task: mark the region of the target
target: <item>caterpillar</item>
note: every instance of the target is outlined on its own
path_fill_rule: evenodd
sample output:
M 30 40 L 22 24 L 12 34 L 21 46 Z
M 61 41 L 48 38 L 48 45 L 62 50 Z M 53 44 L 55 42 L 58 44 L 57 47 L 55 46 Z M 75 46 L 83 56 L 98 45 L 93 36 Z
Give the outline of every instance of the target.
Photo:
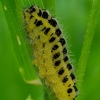
M 70 64 L 67 50 L 66 45 L 66 41 L 64 38 L 63 33 L 56 19 L 52 17 L 48 10 L 43 10 L 37 6 L 36 5 L 28 8 L 24 9 L 24 16 L 25 28 L 26 28 L 29 39 L 32 41 L 32 47 L 34 48 L 33 53 L 34 58 L 32 61 L 33 64 L 36 65 L 39 71 L 39 76 L 44 79 L 46 85 L 50 87 L 50 88 L 53 92 L 58 100 L 75 100 L 75 98 L 78 94 L 78 90 L 76 86 L 75 87 L 76 81 L 76 79 L 73 73 L 73 69 L 71 64 Z

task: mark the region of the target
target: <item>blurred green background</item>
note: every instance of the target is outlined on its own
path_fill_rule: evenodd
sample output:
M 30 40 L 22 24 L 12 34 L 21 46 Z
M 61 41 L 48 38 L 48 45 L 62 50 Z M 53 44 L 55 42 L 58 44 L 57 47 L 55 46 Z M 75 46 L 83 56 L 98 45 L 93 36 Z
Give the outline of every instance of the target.
M 10 34 L 6 21 L 1 4 L 0 5 L 0 100 L 26 100 L 26 99 L 29 94 L 32 96 L 33 100 L 42 100 L 43 91 L 42 90 L 42 86 L 36 86 L 28 84 L 26 84 L 23 80 L 19 71 L 19 67 L 17 59 L 14 51 L 13 48 L 12 40 L 11 39 Z M 71 60 L 74 66 L 75 72 L 76 72 L 79 59 L 86 31 L 87 24 L 89 17 L 90 12 L 92 5 L 92 0 L 56 0 L 56 6 L 55 4 L 56 9 L 56 13 L 53 15 L 56 15 L 59 22 L 67 38 L 68 44 L 70 48 L 70 57 L 73 59 Z M 84 74 L 84 78 L 82 81 L 83 83 L 82 88 L 83 89 L 79 90 L 79 96 L 80 100 L 100 100 L 100 60 L 99 62 L 100 58 L 100 16 L 99 14 L 99 19 L 97 25 L 95 29 L 95 32 L 91 47 L 90 52 L 89 58 L 88 58 L 86 70 Z M 77 80 L 77 82 L 80 82 L 80 80 Z

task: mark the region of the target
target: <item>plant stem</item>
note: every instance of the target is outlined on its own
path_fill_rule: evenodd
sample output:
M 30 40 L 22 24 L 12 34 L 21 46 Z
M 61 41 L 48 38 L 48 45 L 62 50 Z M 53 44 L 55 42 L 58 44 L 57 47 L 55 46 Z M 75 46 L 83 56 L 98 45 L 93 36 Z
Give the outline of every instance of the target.
M 79 82 L 78 84 L 77 84 L 79 89 L 80 89 L 82 85 L 82 81 L 84 76 L 86 65 L 90 51 L 90 49 L 93 37 L 95 29 L 96 24 L 98 19 L 98 15 L 100 10 L 100 0 L 93 0 L 93 3 L 90 16 L 89 18 L 89 22 L 88 23 L 85 37 L 82 50 L 81 53 L 81 55 L 79 61 L 78 66 L 77 70 L 78 68 L 77 73 L 77 78 Z

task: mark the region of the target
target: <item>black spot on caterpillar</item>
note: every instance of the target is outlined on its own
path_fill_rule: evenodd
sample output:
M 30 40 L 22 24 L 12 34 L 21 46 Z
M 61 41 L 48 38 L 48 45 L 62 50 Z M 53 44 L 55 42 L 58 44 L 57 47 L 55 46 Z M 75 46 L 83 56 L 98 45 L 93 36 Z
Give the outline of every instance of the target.
M 72 72 L 72 65 L 70 64 L 68 54 L 67 55 L 66 41 L 63 36 L 63 33 L 59 26 L 58 22 L 55 20 L 47 10 L 43 10 L 36 6 L 32 6 L 24 10 L 24 19 L 26 27 L 28 34 L 28 36 L 32 42 L 34 49 L 33 54 L 34 58 L 32 62 L 33 64 L 37 66 L 39 70 L 39 74 L 41 78 L 43 78 L 47 86 L 49 86 L 55 95 L 58 100 L 75 100 L 76 95 L 77 97 L 77 92 L 78 90 L 76 86 L 75 85 L 75 79 L 76 79 L 73 73 Z
M 50 28 L 46 28 L 44 32 L 45 35 L 47 35 L 50 30 Z
M 42 15 L 42 19 L 43 18 L 47 19 L 49 15 L 48 14 L 45 10 Z

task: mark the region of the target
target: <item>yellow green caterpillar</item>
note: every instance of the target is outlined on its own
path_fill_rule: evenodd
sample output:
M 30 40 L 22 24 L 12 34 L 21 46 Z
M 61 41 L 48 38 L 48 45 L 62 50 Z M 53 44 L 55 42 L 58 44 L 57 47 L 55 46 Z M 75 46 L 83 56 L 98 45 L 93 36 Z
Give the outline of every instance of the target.
M 72 72 L 73 72 L 73 69 L 69 61 L 69 59 L 66 46 L 66 42 L 63 36 L 63 33 L 59 26 L 58 22 L 53 18 L 47 10 L 43 10 L 36 6 L 31 6 L 31 7 L 24 10 L 24 16 L 25 24 L 27 31 L 29 37 L 31 41 L 31 43 L 34 49 L 33 54 L 34 58 L 32 62 L 32 63 L 38 67 L 39 71 L 39 76 L 44 79 L 45 82 L 47 86 L 49 86 L 55 95 L 58 100 L 75 100 L 75 98 L 78 94 L 78 90 L 75 85 L 76 81 L 76 79 Z

